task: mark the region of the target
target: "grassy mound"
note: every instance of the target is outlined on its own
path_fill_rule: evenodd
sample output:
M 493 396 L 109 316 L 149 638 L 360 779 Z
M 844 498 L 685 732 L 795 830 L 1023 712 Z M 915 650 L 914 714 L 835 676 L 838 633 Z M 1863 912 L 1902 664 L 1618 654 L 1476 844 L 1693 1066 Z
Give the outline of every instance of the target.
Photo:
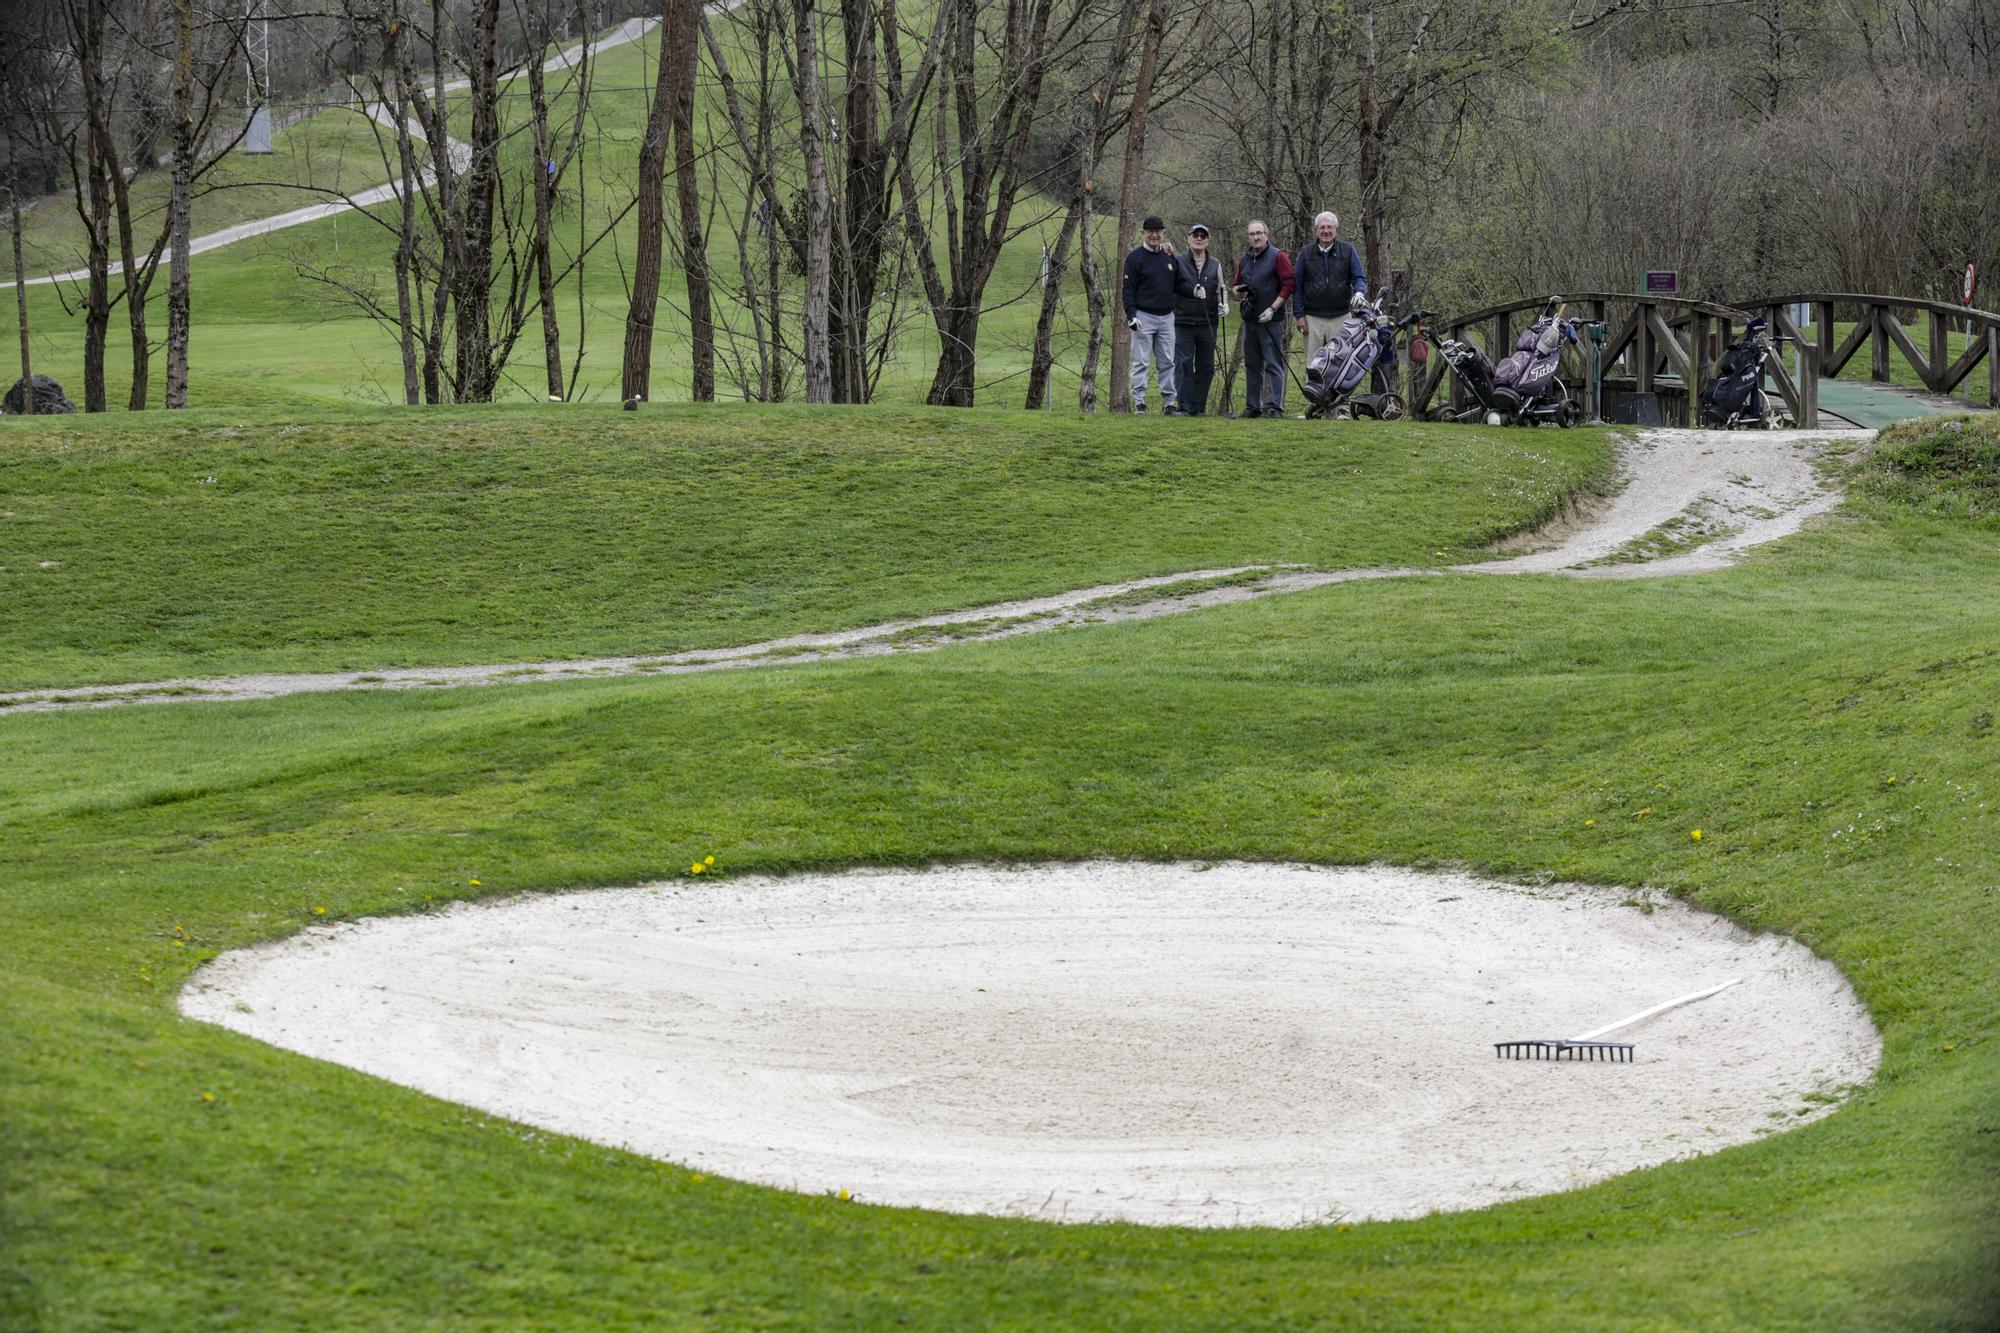
M 1878 440 L 1863 490 L 1877 501 L 1927 516 L 2000 525 L 2000 413 L 1988 412 L 1960 417 L 1930 418 L 1900 423 L 1885 430 Z
M 0 688 L 254 670 L 323 670 L 547 659 L 736 645 L 782 633 L 835 629 L 1142 576 L 1241 563 L 1444 564 L 1552 513 L 1567 493 L 1605 473 L 1610 439 L 1602 433 L 1504 432 L 1420 425 L 1187 422 L 996 411 L 679 408 L 633 412 L 577 406 L 41 419 L 0 425 Z

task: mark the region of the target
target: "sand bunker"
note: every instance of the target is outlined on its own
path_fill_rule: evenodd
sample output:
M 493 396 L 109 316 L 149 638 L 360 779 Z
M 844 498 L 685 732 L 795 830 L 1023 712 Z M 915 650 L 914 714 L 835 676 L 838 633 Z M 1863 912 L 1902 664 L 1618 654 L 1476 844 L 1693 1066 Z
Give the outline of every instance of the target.
M 498 1114 L 746 1181 L 952 1211 L 1215 1226 L 1405 1217 L 1563 1190 L 1652 1163 L 1720 1149 L 1824 1114 L 1878 1063 L 1878 1036 L 1839 972 L 1792 940 L 1753 934 L 1678 904 L 1574 885 L 1531 890 L 1442 873 L 1237 864 L 1207 867 L 1087 863 L 674 883 L 528 898 L 326 928 L 215 960 L 182 995 L 185 1014 Z M 1504 1063 L 1493 1041 L 1572 1035 L 1732 976 L 1743 984 L 1617 1035 L 1638 1044 L 1633 1064 Z

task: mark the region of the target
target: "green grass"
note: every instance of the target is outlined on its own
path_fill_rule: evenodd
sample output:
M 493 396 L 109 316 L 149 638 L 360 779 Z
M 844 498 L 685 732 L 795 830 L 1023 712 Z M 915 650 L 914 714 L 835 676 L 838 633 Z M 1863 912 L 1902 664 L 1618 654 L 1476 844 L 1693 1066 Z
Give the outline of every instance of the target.
M 1930 512 L 1872 478 L 1841 517 L 1723 574 L 1640 583 L 1475 575 L 1347 585 L 1154 622 L 1104 626 L 910 657 L 705 676 L 1 717 L 0 1013 L 0 1323 L 72 1328 L 836 1326 L 1988 1328 L 2000 1303 L 2000 733 L 2000 555 L 1988 524 Z M 1661 886 L 1758 928 L 1790 932 L 1843 967 L 1884 1032 L 1880 1077 L 1831 1118 L 1754 1144 L 1503 1207 L 1383 1225 L 1206 1233 L 1114 1225 L 1066 1227 L 885 1209 L 738 1185 L 508 1123 L 174 1017 L 172 996 L 201 958 L 317 920 L 420 910 L 474 895 L 640 881 L 714 852 L 724 874 L 848 865 L 1095 856 L 1465 865 L 1499 875 Z M 1354 464 L 1392 495 L 1401 471 L 1390 426 Z M 970 586 L 1000 551 L 968 542 L 930 575 Z M 1310 454 L 1294 470 L 1239 482 L 1313 490 Z M 1082 474 L 1036 484 L 1094 493 Z
M 996 411 L 650 408 L 641 414 L 575 404 L 565 408 L 78 417 L 0 422 L 0 689 L 256 670 L 351 670 L 721 647 L 1223 564 L 1299 562 L 1335 568 L 1464 560 L 1487 540 L 1547 518 L 1567 493 L 1607 474 L 1609 438 L 1600 432 L 1502 432 L 1462 427 L 1186 422 Z

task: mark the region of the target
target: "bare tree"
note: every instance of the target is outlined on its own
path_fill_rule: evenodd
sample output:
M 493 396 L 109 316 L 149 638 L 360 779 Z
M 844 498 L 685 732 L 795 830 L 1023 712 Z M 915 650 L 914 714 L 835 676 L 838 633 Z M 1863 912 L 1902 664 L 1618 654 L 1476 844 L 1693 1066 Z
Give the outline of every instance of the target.
M 700 0 L 667 0 L 662 37 L 662 61 L 671 65 L 674 78 L 673 123 L 676 193 L 679 207 L 680 239 L 678 250 L 685 277 L 689 312 L 693 399 L 698 402 L 713 402 L 715 389 L 714 326 L 711 304 L 709 264 L 696 163 L 694 111 L 698 58 L 696 42 Z
M 675 80 L 663 40 L 639 157 L 636 254 L 626 324 L 621 395 L 626 401 L 649 397 L 652 342 L 658 304 L 664 234 L 664 178 L 675 86 Z M 664 37 L 672 0 L 662 0 L 662 33 Z

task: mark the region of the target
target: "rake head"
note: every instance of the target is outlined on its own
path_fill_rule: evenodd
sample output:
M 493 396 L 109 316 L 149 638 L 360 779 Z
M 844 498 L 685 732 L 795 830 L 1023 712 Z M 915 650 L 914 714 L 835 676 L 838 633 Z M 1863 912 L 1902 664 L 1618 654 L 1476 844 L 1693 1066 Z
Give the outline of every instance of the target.
M 1495 1043 L 1496 1053 L 1501 1059 L 1574 1060 L 1629 1062 L 1633 1060 L 1634 1043 L 1598 1041 L 1577 1041 L 1558 1039 L 1534 1039 Z

